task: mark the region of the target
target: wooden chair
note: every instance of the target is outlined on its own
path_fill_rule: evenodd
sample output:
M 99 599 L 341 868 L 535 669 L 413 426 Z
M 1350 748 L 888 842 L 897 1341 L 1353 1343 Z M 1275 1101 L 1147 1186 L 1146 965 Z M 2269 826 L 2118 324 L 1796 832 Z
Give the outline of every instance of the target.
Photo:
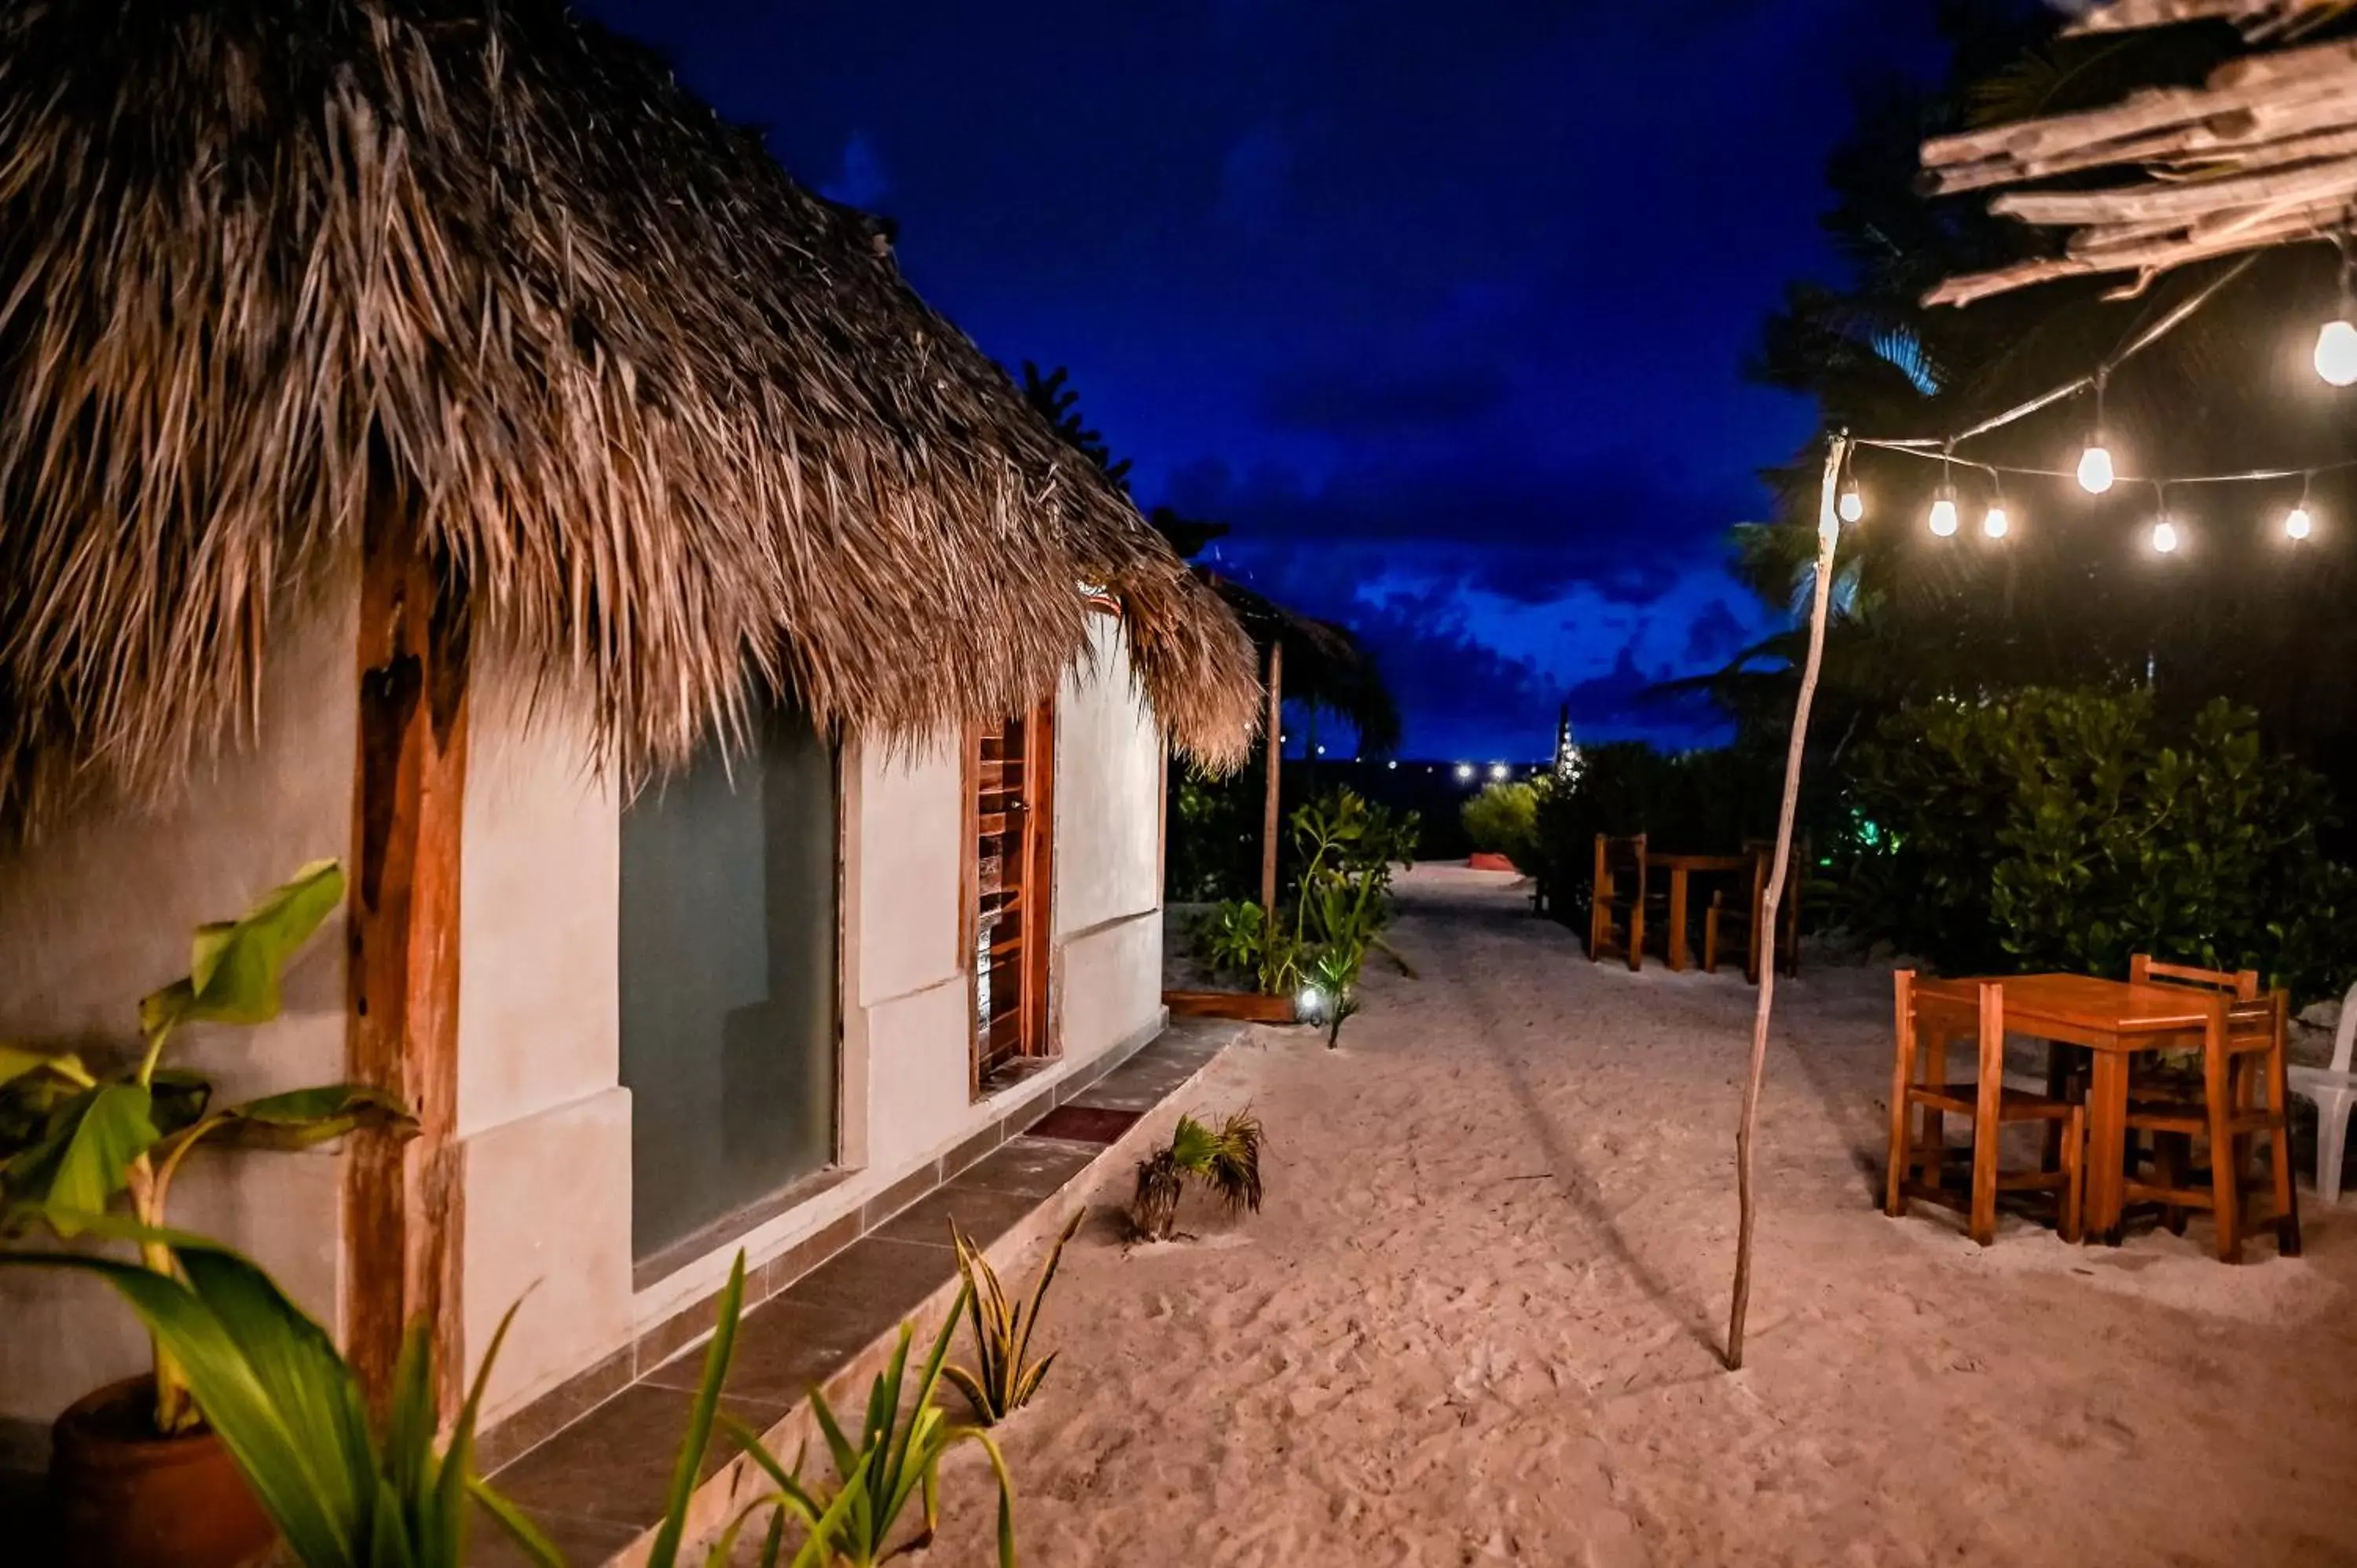
M 2281 990 L 2261 994 L 2255 971 L 2221 972 L 2160 962 L 2140 953 L 2132 959 L 2131 982 L 2182 985 L 2222 993 L 2230 997 L 2224 1034 L 2205 1043 L 2200 1079 L 2165 1070 L 2144 1073 L 2132 1081 L 2126 1123 L 2129 1133 L 2153 1138 L 2147 1176 L 2139 1159 L 2123 1187 L 2127 1201 L 2158 1203 L 2168 1228 L 2181 1232 L 2186 1209 L 2207 1209 L 2213 1215 L 2215 1251 L 2222 1262 L 2239 1262 L 2244 1236 L 2253 1229 L 2272 1228 L 2281 1256 L 2298 1256 L 2301 1247 L 2288 1128 L 2288 1092 L 2286 1054 L 2289 997 Z M 2255 1182 L 2245 1181 L 2251 1140 L 2263 1133 L 2269 1140 L 2269 1170 Z M 2208 1141 L 2210 1166 L 2205 1176 L 2190 1170 L 2190 1148 L 2196 1137 Z M 2246 1199 L 2256 1197 L 2266 1203 L 2263 1215 L 2246 1214 Z
M 1984 1247 L 1995 1240 L 1996 1197 L 2003 1191 L 2038 1190 L 2056 1193 L 2058 1231 L 2066 1242 L 2079 1240 L 2083 1176 L 2084 1110 L 2081 1104 L 2004 1087 L 2003 1079 L 2005 1027 L 2002 983 L 1980 983 L 1977 1008 L 1919 993 L 1912 970 L 1895 972 L 1896 1034 L 1885 1210 L 1892 1218 L 1903 1217 L 1912 1197 L 1965 1208 L 1971 1236 Z M 2063 1129 L 2058 1150 L 2034 1170 L 2001 1171 L 1997 1149 L 2003 1126 L 2016 1122 L 2054 1122 Z M 1961 1115 L 1972 1121 L 1969 1186 L 1960 1190 L 1943 1183 L 1945 1116 Z M 1946 1081 L 1946 1051 L 1950 1039 L 1976 1038 L 1976 1076 L 1969 1084 Z M 1912 1124 L 1920 1106 L 1923 1125 L 1920 1139 Z
M 1704 919 L 1703 969 L 1715 974 L 1721 949 L 1739 934 L 1746 943 L 1745 974 L 1756 985 L 1760 977 L 1761 918 L 1769 873 L 1773 858 L 1773 844 L 1753 841 L 1745 845 L 1754 863 L 1749 899 L 1739 911 L 1726 902 L 1726 888 L 1715 889 Z M 1795 843 L 1779 908 L 1779 972 L 1788 976 L 1798 975 L 1801 873 L 1808 859 L 1804 839 Z
M 1666 897 L 1653 894 L 1647 885 L 1646 834 L 1620 838 L 1599 833 L 1596 837 L 1588 947 L 1590 961 L 1600 961 L 1607 956 L 1625 956 L 1631 971 L 1641 971 L 1649 911 L 1666 917 Z

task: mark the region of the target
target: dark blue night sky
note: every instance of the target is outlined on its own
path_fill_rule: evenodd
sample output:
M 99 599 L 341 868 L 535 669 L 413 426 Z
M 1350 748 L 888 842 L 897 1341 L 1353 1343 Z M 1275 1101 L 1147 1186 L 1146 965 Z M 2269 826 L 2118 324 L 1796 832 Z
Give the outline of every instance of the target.
M 1824 164 L 1861 75 L 1934 59 L 1929 0 L 1672 0 L 1518 5 L 1218 0 L 1194 5 L 951 0 L 590 0 L 592 14 L 663 50 L 690 85 L 733 118 L 768 126 L 772 150 L 807 184 L 899 220 L 899 262 L 915 285 L 1002 362 L 1070 366 L 1086 415 L 1135 466 L 1138 499 L 1232 522 L 1219 564 L 1294 606 L 1353 624 L 1375 647 L 1404 708 L 1406 756 L 1541 757 L 1566 697 L 1584 737 L 1711 738 L 1706 720 L 1636 702 L 1647 682 L 1710 667 L 1766 628 L 1767 612 L 1721 569 L 1727 529 L 1765 510 L 1755 470 L 1787 458 L 1811 425 L 1806 406 L 1742 381 L 1741 360 L 1788 277 L 1833 265 L 1817 228 Z

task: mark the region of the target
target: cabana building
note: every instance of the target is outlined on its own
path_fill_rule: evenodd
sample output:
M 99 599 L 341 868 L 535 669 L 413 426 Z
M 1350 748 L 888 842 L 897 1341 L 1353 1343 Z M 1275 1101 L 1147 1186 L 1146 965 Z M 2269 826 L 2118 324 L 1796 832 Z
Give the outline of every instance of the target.
M 1244 754 L 1259 701 L 1251 648 L 1232 617 L 1092 465 L 1062 444 L 996 366 L 903 284 L 879 224 L 807 193 L 645 53 L 544 0 L 32 0 L 0 16 L 0 1039 L 130 1045 L 140 995 L 187 969 L 189 934 L 323 855 L 347 866 L 347 906 L 291 971 L 285 1015 L 267 1026 L 192 1032 L 184 1054 L 235 1097 L 350 1078 L 396 1090 L 422 1124 L 408 1144 L 367 1133 L 312 1153 L 200 1155 L 178 1184 L 174 1219 L 253 1252 L 380 1377 L 405 1317 L 428 1315 L 449 1374 L 472 1369 L 504 1310 L 525 1300 L 490 1388 L 494 1421 L 699 1315 L 743 1248 L 753 1271 L 849 1236 L 1077 1074 L 1161 1029 L 1161 801 L 1168 749 L 1218 766 Z M 145 1364 L 135 1320 L 92 1280 L 1 1274 L 0 1431 L 20 1464 L 69 1401 Z

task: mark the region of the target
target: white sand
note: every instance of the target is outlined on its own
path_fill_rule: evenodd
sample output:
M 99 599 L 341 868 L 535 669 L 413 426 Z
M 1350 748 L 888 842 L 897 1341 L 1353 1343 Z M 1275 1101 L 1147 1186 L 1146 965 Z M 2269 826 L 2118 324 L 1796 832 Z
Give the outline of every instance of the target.
M 1025 1562 L 1041 1565 L 1817 1563 L 2357 1563 L 2357 1207 L 2309 1214 L 2307 1258 L 2285 1262 L 2263 1238 L 2239 1270 L 2206 1259 L 2206 1221 L 2114 1250 L 2072 1248 L 2022 1219 L 1984 1251 L 1939 1210 L 1891 1222 L 1876 1207 L 1889 1069 L 1887 976 L 1824 969 L 1783 985 L 1761 1130 L 1762 1222 L 1747 1371 L 1719 1369 L 1735 1219 L 1731 1142 L 1754 993 L 1739 979 L 1589 965 L 1564 929 L 1532 918 L 1504 877 L 1433 866 L 1405 883 L 1398 940 L 1424 977 L 1379 976 L 1337 1054 L 1306 1032 L 1265 1032 L 1216 1064 L 1189 1103 L 1214 1112 L 1252 1101 L 1268 1123 L 1268 1208 L 1238 1225 L 1194 1215 L 1202 1240 L 1127 1253 L 1097 1224 L 1070 1249 L 1043 1332 L 1063 1353 L 1036 1405 L 1006 1431 Z M 972 1455 L 952 1466 L 944 1534 L 924 1561 L 975 1568 L 991 1562 L 987 1482 Z

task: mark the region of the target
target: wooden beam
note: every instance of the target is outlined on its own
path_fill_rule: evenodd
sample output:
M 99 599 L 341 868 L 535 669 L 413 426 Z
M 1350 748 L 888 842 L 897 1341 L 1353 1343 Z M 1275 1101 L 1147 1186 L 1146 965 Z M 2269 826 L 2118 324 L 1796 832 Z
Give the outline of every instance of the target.
M 438 1401 L 445 1414 L 455 1411 L 464 1370 L 460 1285 L 463 1227 L 462 1147 L 457 1140 L 460 860 L 468 740 L 468 628 L 463 601 L 427 548 L 411 497 L 379 467 L 362 531 L 358 724 L 347 981 L 347 1049 L 350 1078 L 396 1093 L 417 1117 L 418 1135 L 405 1145 L 382 1134 L 358 1134 L 344 1170 L 346 1351 L 373 1402 L 382 1410 L 407 1323 L 430 1322 Z
M 2163 180 L 2104 190 L 2007 193 L 1990 202 L 1990 212 L 2041 226 L 2148 222 L 2163 220 L 2189 221 L 2230 209 L 2247 206 L 2304 204 L 2336 199 L 2345 202 L 2357 185 L 2357 158 L 2343 158 L 2286 170 L 2268 170 L 2206 180 Z
M 1273 637 L 1269 654 L 1265 746 L 1265 777 L 1261 901 L 1269 929 L 1274 929 L 1276 908 L 1282 730 L 1282 644 Z

